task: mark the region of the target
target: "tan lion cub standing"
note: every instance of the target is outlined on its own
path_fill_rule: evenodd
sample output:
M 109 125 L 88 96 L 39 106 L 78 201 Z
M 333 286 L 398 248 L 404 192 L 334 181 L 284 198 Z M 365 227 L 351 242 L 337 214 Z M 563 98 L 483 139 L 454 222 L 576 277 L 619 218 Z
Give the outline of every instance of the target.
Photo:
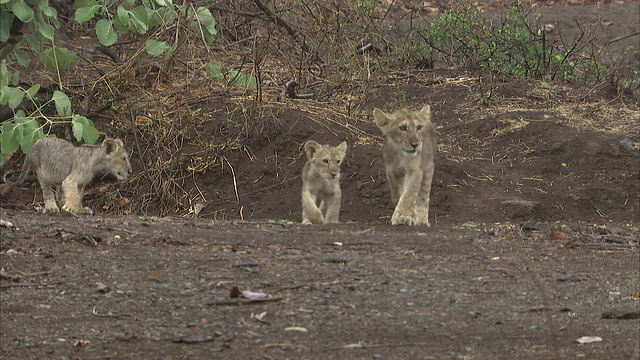
M 434 169 L 434 154 L 437 149 L 435 128 L 431 120 L 430 106 L 424 106 L 421 110 L 417 111 L 402 109 L 389 114 L 375 108 L 373 112 L 375 122 L 386 137 L 384 152 L 386 175 L 390 189 L 392 203 L 396 206 L 391 220 L 392 225 L 404 224 L 409 225 L 430 225 L 428 218 L 431 186 Z
M 335 147 L 328 145 L 321 145 L 314 141 L 307 141 L 304 146 L 308 159 L 304 166 L 302 174 L 302 203 L 303 215 L 302 213 L 303 224 L 312 224 L 337 223 L 339 215 L 341 203 L 340 174 L 340 166 L 346 154 L 347 146 L 346 142 L 343 142 L 339 145 Z
M 89 145 L 75 146 L 65 140 L 54 138 L 45 138 L 37 141 L 26 156 L 20 175 L 16 181 L 9 181 L 6 173 L 4 177 L 4 182 L 11 185 L 18 185 L 22 184 L 28 171 L 33 170 L 36 174 L 41 187 L 45 204 L 45 212 L 60 212 L 52 187 L 56 187 L 60 202 L 64 201 L 63 210 L 74 214 L 92 214 L 91 208 L 81 206 L 85 187 L 97 175 L 110 173 L 119 180 L 125 180 L 132 171 L 129 161 L 129 157 L 120 139 L 106 138 L 101 145 Z

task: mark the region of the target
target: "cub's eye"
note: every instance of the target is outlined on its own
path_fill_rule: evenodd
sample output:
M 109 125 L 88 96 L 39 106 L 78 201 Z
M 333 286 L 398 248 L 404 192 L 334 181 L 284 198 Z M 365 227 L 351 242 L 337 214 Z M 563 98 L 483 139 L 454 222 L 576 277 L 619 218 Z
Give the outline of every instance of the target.
M 337 164 L 340 164 L 341 162 L 341 160 L 337 160 Z
M 418 125 L 417 128 L 417 130 L 420 130 L 424 127 L 422 125 Z
M 323 159 L 323 161 L 326 165 L 327 164 L 329 163 L 328 159 Z
M 407 127 L 406 125 L 402 125 L 398 128 L 402 131 L 407 131 Z

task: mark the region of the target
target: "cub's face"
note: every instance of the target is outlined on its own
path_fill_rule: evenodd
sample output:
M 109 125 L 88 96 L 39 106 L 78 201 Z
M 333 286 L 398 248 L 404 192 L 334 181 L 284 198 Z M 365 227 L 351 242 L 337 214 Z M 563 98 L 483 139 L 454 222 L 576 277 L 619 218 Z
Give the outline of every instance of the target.
M 386 136 L 388 142 L 400 149 L 407 155 L 413 155 L 421 153 L 423 144 L 424 132 L 431 118 L 430 106 L 424 106 L 420 111 L 412 111 L 404 109 L 398 110 L 392 114 L 388 114 L 378 109 L 374 109 L 373 115 L 376 124 Z
M 129 160 L 129 156 L 120 139 L 116 139 L 106 138 L 102 145 L 104 147 L 108 164 L 106 170 L 116 177 L 118 181 L 126 180 L 132 171 Z
M 339 145 L 334 147 L 329 145 L 321 145 L 314 141 L 310 140 L 305 143 L 305 149 L 308 159 L 312 161 L 315 167 L 323 178 L 331 179 L 335 179 L 339 178 L 340 170 L 340 166 L 346 154 L 347 145 L 345 141 Z

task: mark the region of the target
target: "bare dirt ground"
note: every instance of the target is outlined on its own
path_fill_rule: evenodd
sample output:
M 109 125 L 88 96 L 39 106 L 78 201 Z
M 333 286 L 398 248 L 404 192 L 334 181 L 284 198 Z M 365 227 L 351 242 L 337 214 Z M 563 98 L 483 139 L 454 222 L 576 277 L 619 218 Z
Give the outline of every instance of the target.
M 156 138 L 135 139 L 131 132 L 116 132 L 130 124 L 124 106 L 98 124 L 131 146 L 135 177 L 122 184 L 101 183 L 89 189 L 85 202 L 100 214 L 89 217 L 38 214 L 30 208 L 42 201 L 38 188 L 17 189 L 6 195 L 0 218 L 14 225 L 0 228 L 0 359 L 201 359 L 567 359 L 640 359 L 640 165 L 639 101 L 636 94 L 618 94 L 606 83 L 585 87 L 496 76 L 491 87 L 481 72 L 473 69 L 389 73 L 378 85 L 352 97 L 319 101 L 301 100 L 254 105 L 241 96 L 233 97 L 208 84 L 208 94 L 173 88 L 149 89 L 134 95 L 157 103 L 135 118 L 137 126 L 159 126 L 166 119 L 168 138 L 182 136 L 183 142 L 163 142 Z M 393 227 L 387 224 L 391 214 L 381 153 L 382 137 L 371 121 L 372 108 L 417 107 L 431 103 L 439 135 L 431 210 L 431 227 Z M 335 144 L 346 140 L 350 147 L 343 171 L 342 225 L 300 226 L 300 173 L 305 160 L 301 146 L 308 139 Z M 588 24 L 598 24 L 609 41 L 636 31 L 640 26 L 638 2 L 541 8 L 542 17 L 568 33 Z M 268 298 L 254 301 L 230 296 L 233 288 L 268 294 Z M 173 112 L 176 107 L 198 115 L 200 121 L 188 121 Z M 478 97 L 490 87 L 496 90 L 490 105 L 483 105 Z M 637 45 L 638 36 L 616 41 L 618 50 Z M 596 336 L 602 340 L 579 345 L 582 336 Z M 199 144 L 223 144 L 203 152 Z M 7 168 L 19 168 L 20 159 L 12 159 Z

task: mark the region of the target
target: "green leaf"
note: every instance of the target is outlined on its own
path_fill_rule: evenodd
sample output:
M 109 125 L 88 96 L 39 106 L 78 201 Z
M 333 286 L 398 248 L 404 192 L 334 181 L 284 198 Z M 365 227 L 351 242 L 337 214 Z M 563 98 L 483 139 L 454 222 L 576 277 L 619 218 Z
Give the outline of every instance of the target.
M 42 37 L 38 34 L 26 34 L 25 37 L 31 46 L 36 52 L 40 52 L 42 48 Z
M 4 154 L 11 154 L 17 151 L 19 147 L 19 142 L 22 137 L 22 127 L 17 125 L 13 122 L 5 122 L 0 129 L 0 151 Z
M 94 5 L 78 8 L 75 13 L 75 21 L 81 24 L 86 22 L 90 20 L 94 17 L 96 13 L 101 7 L 100 5 L 96 4 Z
M 113 25 L 111 21 L 104 19 L 102 19 L 97 22 L 96 27 L 96 34 L 101 44 L 105 46 L 110 46 L 117 42 L 118 38 L 117 33 L 113 29 Z
M 44 16 L 51 18 L 57 18 L 57 12 L 54 7 L 49 6 L 49 1 L 47 0 L 39 0 L 37 6 L 40 11 L 41 11 Z
M 129 12 L 131 16 L 131 22 L 135 28 L 138 33 L 144 34 L 148 31 L 148 27 L 149 17 L 148 9 L 143 6 L 138 6 Z
M 38 24 L 37 28 L 39 33 L 45 38 L 52 41 L 54 40 L 54 27 L 49 24 L 38 21 L 37 24 Z
M 30 6 L 23 1 L 25 0 L 18 0 L 11 5 L 11 9 L 16 17 L 26 24 L 32 21 L 34 17 L 34 13 Z
M 165 58 L 170 58 L 176 50 L 178 46 L 178 42 L 174 42 L 165 53 Z
M 220 62 L 213 61 L 211 62 L 210 62 L 205 65 L 205 69 L 208 77 L 217 79 L 218 80 L 223 80 L 224 78 L 224 74 L 222 70 L 222 66 Z
M 166 42 L 162 41 L 152 40 L 147 40 L 146 45 L 146 50 L 148 54 L 155 56 L 161 55 L 163 52 L 169 48 L 169 46 Z
M 9 39 L 10 35 L 10 30 L 13 23 L 14 18 L 15 18 L 13 14 L 7 11 L 0 11 L 0 42 L 5 42 Z
M 128 31 L 131 25 L 130 17 L 129 13 L 122 5 L 118 5 L 116 17 L 114 19 L 114 25 L 119 32 L 124 33 Z
M 14 86 L 17 86 L 19 82 L 20 75 L 19 71 L 14 71 L 16 72 L 11 73 L 8 79 L 10 84 Z
M 72 122 L 72 129 L 75 139 L 79 141 L 82 140 L 83 134 L 83 128 L 84 128 L 83 124 L 75 119 L 73 119 Z
M 28 53 L 22 49 L 14 48 L 13 52 L 16 57 L 18 64 L 24 67 L 28 67 L 30 62 L 30 57 Z
M 72 115 L 71 108 L 71 104 L 70 100 L 66 94 L 62 91 L 56 90 L 53 95 L 52 98 L 55 104 L 56 110 L 58 115 L 62 117 L 68 117 Z
M 255 77 L 245 75 L 236 71 L 230 71 L 229 74 L 234 81 L 235 85 L 251 89 L 255 89 L 257 87 L 257 83 Z
M 30 99 L 34 98 L 41 86 L 40 84 L 36 84 L 32 86 L 26 91 L 26 95 L 27 93 Z
M 85 126 L 83 130 L 83 139 L 85 143 L 90 144 L 95 144 L 100 136 L 101 134 L 95 127 L 92 122 L 91 123 L 89 119 L 90 124 L 89 126 Z
M 0 104 L 4 105 L 8 105 L 12 109 L 16 109 L 21 103 L 24 97 L 25 93 L 22 89 L 14 87 L 7 86 L 2 89 L 3 90 L 0 99 Z
M 198 21 L 202 26 L 206 27 L 210 25 L 214 25 L 215 27 L 215 21 L 213 17 L 208 9 L 204 7 L 199 7 L 196 11 L 195 15 Z
M 72 129 L 75 137 L 78 141 L 82 140 L 86 143 L 91 144 L 95 144 L 100 135 L 100 133 L 95 127 L 94 123 L 89 119 L 83 116 L 78 115 L 74 115 L 72 119 Z
M 34 118 L 30 117 L 28 118 L 24 118 L 22 123 L 23 129 L 23 136 L 20 140 L 20 147 L 25 154 L 29 152 L 34 143 L 45 136 L 41 126 Z
M 84 7 L 88 7 L 96 5 L 98 5 L 98 1 L 96 0 L 75 0 L 74 4 L 74 8 L 78 9 Z
M 53 47 L 48 49 L 41 53 L 41 57 L 44 63 L 46 69 L 57 69 L 55 68 L 65 69 L 75 65 L 78 57 L 74 52 L 66 48 L 58 47 Z

